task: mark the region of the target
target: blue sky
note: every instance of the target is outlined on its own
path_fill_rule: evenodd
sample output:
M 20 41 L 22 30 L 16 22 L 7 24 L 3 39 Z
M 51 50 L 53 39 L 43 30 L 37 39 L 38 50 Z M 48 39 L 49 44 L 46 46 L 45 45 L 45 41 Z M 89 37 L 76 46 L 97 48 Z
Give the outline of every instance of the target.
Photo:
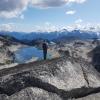
M 27 1 L 23 0 L 1 0 L 0 7 L 0 30 L 17 31 L 24 31 L 28 32 L 28 31 L 45 30 L 55 30 L 61 28 L 69 26 L 67 25 L 81 24 L 85 24 L 89 23 L 94 24 L 99 24 L 100 22 L 100 12 L 99 14 L 100 6 L 100 0 L 25 0 Z

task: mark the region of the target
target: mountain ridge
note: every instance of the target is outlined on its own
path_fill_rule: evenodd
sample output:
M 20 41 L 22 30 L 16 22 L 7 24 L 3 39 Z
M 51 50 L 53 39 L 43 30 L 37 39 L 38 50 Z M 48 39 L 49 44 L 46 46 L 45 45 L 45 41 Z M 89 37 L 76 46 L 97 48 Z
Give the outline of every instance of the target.
M 10 32 L 4 31 L 0 32 L 0 35 L 3 36 L 9 36 L 14 39 L 11 39 L 14 41 L 15 38 L 15 41 L 28 44 L 32 44 L 34 40 L 40 39 L 52 41 L 58 41 L 56 40 L 62 41 L 63 39 L 68 40 L 72 37 L 72 38 L 75 37 L 73 38 L 84 40 L 97 38 L 100 39 L 100 33 L 99 31 L 87 30 L 89 31 L 85 30 L 77 29 L 70 31 L 69 31 L 66 29 L 61 29 L 63 30 L 48 32 L 32 32 L 28 33 L 22 32 Z

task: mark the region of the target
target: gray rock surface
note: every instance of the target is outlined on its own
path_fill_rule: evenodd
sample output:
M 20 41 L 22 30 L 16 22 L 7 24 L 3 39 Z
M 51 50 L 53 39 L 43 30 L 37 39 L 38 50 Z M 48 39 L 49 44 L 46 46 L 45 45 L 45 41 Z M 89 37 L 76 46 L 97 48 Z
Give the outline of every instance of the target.
M 61 100 L 61 98 L 56 94 L 51 93 L 41 89 L 37 88 L 29 87 L 31 88 L 27 88 L 21 91 L 10 96 L 2 95 L 1 96 L 0 100 Z
M 0 65 L 2 65 L 9 64 L 13 62 L 13 54 L 9 49 L 9 45 L 11 44 L 10 41 L 9 41 L 4 38 L 0 36 Z
M 28 95 L 28 99 L 27 99 L 26 92 L 27 88 L 28 90 L 28 93 L 31 94 L 30 91 L 34 90 L 32 89 L 37 89 L 32 92 L 32 98 L 35 96 L 41 99 L 33 99 L 33 100 L 66 100 L 72 98 L 80 98 L 86 96 L 90 94 L 93 94 L 97 92 L 100 92 L 100 75 L 93 67 L 93 66 L 83 59 L 81 58 L 78 59 L 70 57 L 69 58 L 63 57 L 62 58 L 58 58 L 50 60 L 43 61 L 39 61 L 32 63 L 18 65 L 12 68 L 11 68 L 0 70 L 0 94 L 4 94 L 9 95 L 8 100 L 21 100 L 20 97 L 21 98 L 23 98 L 23 94 L 25 98 L 26 99 L 22 99 L 23 100 L 32 100 Z M 40 92 L 38 95 L 38 89 L 35 88 L 39 88 L 41 92 L 42 90 L 43 92 L 43 94 L 41 97 Z M 52 97 L 49 93 L 52 93 L 53 95 Z M 46 99 L 42 99 L 42 96 L 45 98 Z M 45 93 L 47 94 L 45 96 L 43 96 Z M 47 95 L 49 97 L 44 97 L 46 96 Z M 32 88 L 28 88 L 29 87 L 33 87 Z M 52 99 L 55 98 L 57 99 Z M 36 94 L 35 92 L 36 90 Z M 5 98 L 4 100 L 6 100 Z

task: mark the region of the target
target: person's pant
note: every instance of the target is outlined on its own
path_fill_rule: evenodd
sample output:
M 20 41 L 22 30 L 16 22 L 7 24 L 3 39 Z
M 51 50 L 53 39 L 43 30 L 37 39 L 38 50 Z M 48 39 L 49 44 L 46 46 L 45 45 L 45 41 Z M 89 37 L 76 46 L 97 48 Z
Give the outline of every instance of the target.
M 47 58 L 47 51 L 44 50 L 43 52 L 44 60 L 48 59 Z

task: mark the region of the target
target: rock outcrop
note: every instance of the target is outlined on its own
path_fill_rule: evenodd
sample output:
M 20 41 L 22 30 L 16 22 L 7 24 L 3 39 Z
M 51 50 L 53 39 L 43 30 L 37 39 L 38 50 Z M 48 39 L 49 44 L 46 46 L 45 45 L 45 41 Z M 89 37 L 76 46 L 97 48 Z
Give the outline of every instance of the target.
M 9 48 L 10 43 L 11 45 L 10 41 L 7 40 L 2 37 L 0 37 L 0 65 L 3 65 L 13 63 L 13 60 L 14 56 L 13 52 L 10 51 Z
M 91 56 L 92 60 L 91 61 L 93 65 L 98 72 L 100 72 L 100 45 L 97 46 L 87 54 L 90 56 Z
M 18 65 L 14 67 L 0 70 L 0 98 L 3 98 L 1 100 L 67 100 L 73 98 L 77 99 L 83 97 L 87 96 L 91 94 L 99 93 L 100 91 L 100 74 L 96 71 L 92 65 L 83 59 L 81 58 L 78 59 L 70 57 L 69 58 L 63 57 L 62 58 L 58 58 L 50 60 L 43 61 L 39 61 L 32 63 Z

